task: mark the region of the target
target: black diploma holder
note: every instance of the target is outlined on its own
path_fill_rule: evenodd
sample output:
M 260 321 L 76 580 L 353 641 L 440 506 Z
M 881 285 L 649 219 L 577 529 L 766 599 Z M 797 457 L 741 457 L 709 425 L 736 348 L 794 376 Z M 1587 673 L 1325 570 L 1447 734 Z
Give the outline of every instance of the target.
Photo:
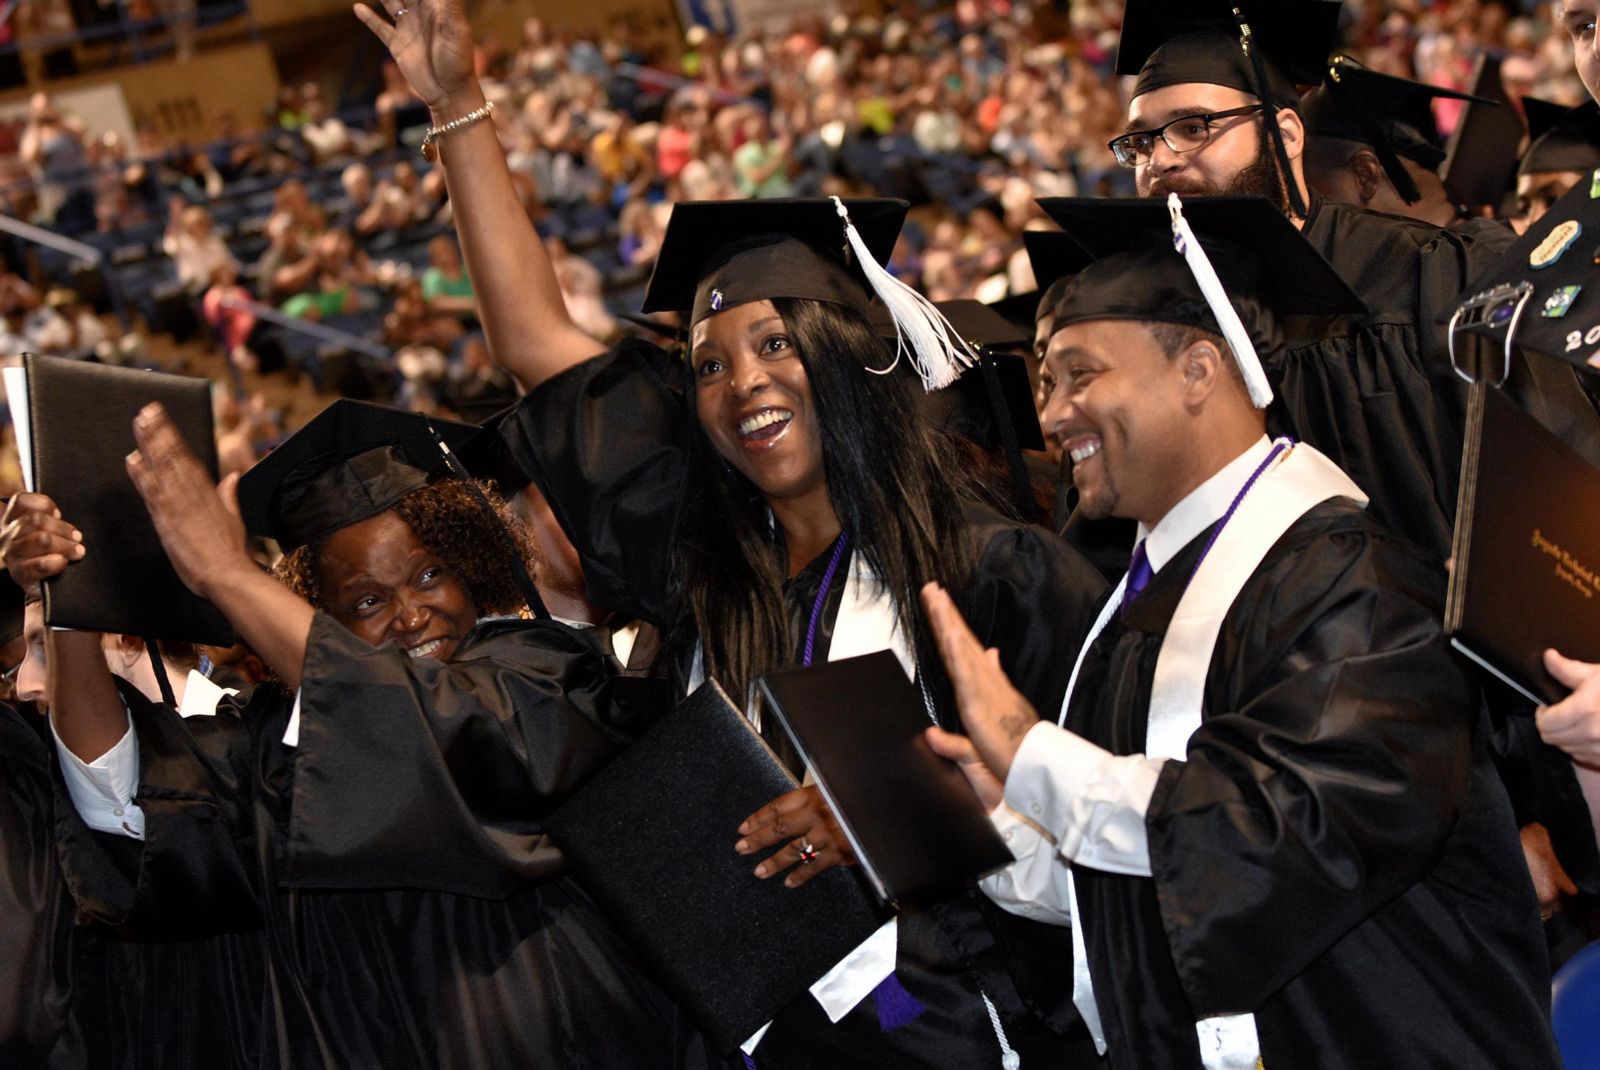
M 930 722 L 919 687 L 906 676 L 893 652 L 881 652 L 768 674 L 759 681 L 770 709 L 778 715 L 807 764 L 879 895 L 891 904 L 936 902 L 1014 859 L 957 764 L 935 754 L 922 735 Z
M 1553 647 L 1565 656 L 1589 662 L 1600 662 L 1600 472 L 1496 388 L 1477 382 L 1471 389 L 1453 549 L 1453 564 L 1445 611 L 1445 629 L 1454 647 L 1538 705 L 1560 701 L 1569 692 L 1543 668 L 1543 650 Z
M 729 1054 L 875 932 L 888 916 L 852 868 L 833 869 L 792 890 L 777 876 L 762 880 L 752 874 L 760 858 L 734 852 L 739 823 L 764 805 L 799 786 L 746 719 L 714 682 L 699 688 L 560 807 L 545 826 L 583 884 L 661 982 L 723 1053 Z
M 30 478 L 29 487 L 54 499 L 66 519 L 81 530 L 89 553 L 43 584 L 44 617 L 49 626 L 136 635 L 140 637 L 226 646 L 233 643 L 233 630 L 218 609 L 186 588 L 169 562 L 140 494 L 126 471 L 125 456 L 136 448 L 132 427 L 134 416 L 151 401 L 161 402 L 189 448 L 216 480 L 217 464 L 209 380 L 27 354 L 20 378 L 11 368 L 6 379 L 22 463 Z

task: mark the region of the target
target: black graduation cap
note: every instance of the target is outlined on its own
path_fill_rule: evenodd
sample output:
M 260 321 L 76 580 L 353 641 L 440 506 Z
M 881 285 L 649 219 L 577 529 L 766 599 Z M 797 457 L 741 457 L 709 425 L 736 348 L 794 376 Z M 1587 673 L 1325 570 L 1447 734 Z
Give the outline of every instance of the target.
M 1032 337 L 988 305 L 977 300 L 961 299 L 941 302 L 937 306 L 952 326 L 971 346 L 995 352 L 1027 352 Z
M 479 432 L 475 425 L 429 418 L 413 412 L 350 399 L 338 399 L 249 470 L 239 481 L 239 502 L 247 530 L 276 540 L 285 553 L 343 527 L 380 514 L 410 493 L 430 483 L 430 476 L 447 463 L 433 432 L 455 451 Z
M 1092 261 L 1081 245 L 1068 236 L 1056 230 L 1030 230 L 1023 233 L 1024 243 L 1039 289 L 1034 295 L 1028 321 L 1035 324 L 1047 314 L 1052 314 L 1071 277 Z
M 512 404 L 480 423 L 476 434 L 455 452 L 472 477 L 481 481 L 493 481 L 501 496 L 508 498 L 516 494 L 532 482 L 532 478 L 516 458 L 503 434 L 503 427 L 516 411 L 519 404 Z
M 1486 50 L 1476 62 L 1471 94 L 1446 147 L 1446 158 L 1439 172 L 1453 202 L 1472 208 L 1487 205 L 1498 211 L 1512 185 L 1516 169 L 1516 159 L 1524 134 L 1523 121 L 1511 104 L 1500 77 L 1500 60 Z M 1486 105 L 1483 100 L 1497 102 Z
M 643 312 L 690 310 L 690 326 L 708 314 L 751 301 L 783 297 L 805 298 L 847 305 L 865 314 L 872 292 L 845 236 L 844 223 L 831 199 L 774 198 L 742 201 L 684 202 L 674 206 L 643 303 Z M 847 199 L 843 202 L 868 251 L 882 264 L 888 261 L 909 205 L 894 199 Z
M 1293 86 L 1319 84 L 1336 39 L 1340 9 L 1339 0 L 1127 0 L 1115 68 L 1117 75 L 1138 75 L 1134 96 L 1172 84 L 1201 83 L 1224 85 L 1268 100 L 1269 94 L 1261 92 L 1252 57 L 1260 58 L 1270 78 L 1271 98 L 1286 106 L 1297 106 L 1299 95 Z M 1248 25 L 1253 54 L 1247 54 L 1241 44 L 1242 24 Z
M 1078 274 L 1058 305 L 1057 325 L 1107 318 L 1175 323 L 1219 330 L 1182 255 L 1173 248 L 1171 212 L 1164 201 L 1149 199 L 1042 198 L 1038 203 L 1095 261 Z M 1368 311 L 1362 301 L 1293 224 L 1263 197 L 1199 197 L 1182 200 L 1182 210 L 1229 294 L 1264 300 L 1278 317 L 1331 317 Z
M 1035 326 L 1038 313 L 1043 305 L 1044 292 L 1037 289 L 1010 295 L 997 301 L 989 303 L 989 307 L 1015 326 L 1031 328 Z
M 1022 236 L 1039 290 L 1046 291 L 1058 281 L 1075 274 L 1091 262 L 1080 244 L 1060 231 L 1050 230 L 1027 230 Z
M 687 329 L 681 325 L 667 323 L 645 314 L 625 312 L 616 313 L 619 318 L 639 328 L 644 332 L 654 336 L 669 347 L 682 346 L 686 342 Z
M 1422 197 L 1400 158 L 1410 160 L 1431 171 L 1437 171 L 1446 154 L 1432 110 L 1435 99 L 1475 100 L 1482 105 L 1497 106 L 1492 100 L 1367 70 L 1339 57 L 1329 67 L 1326 81 L 1303 97 L 1301 112 L 1309 135 L 1364 143 L 1373 149 L 1395 189 L 1407 204 L 1414 204 Z
M 963 299 L 941 302 L 936 306 L 956 332 L 979 354 L 980 364 L 965 369 L 952 385 L 922 396 L 922 413 L 936 426 L 963 435 L 986 449 L 1004 448 L 1007 422 L 1019 449 L 1043 450 L 1045 445 L 1033 400 L 1033 391 L 1025 355 L 1031 349 L 1031 336 L 994 308 L 976 300 Z M 892 344 L 896 332 L 886 313 L 876 304 L 869 315 L 878 334 Z
M 1531 144 L 1518 166 L 1518 175 L 1551 172 L 1587 172 L 1600 166 L 1600 106 L 1590 99 L 1574 108 L 1530 97 L 1523 100 Z
M 1513 343 L 1587 368 L 1600 369 L 1600 197 L 1595 179 L 1583 179 L 1561 197 L 1464 292 L 1474 295 L 1464 303 L 1459 327 L 1502 341 L 1508 354 Z

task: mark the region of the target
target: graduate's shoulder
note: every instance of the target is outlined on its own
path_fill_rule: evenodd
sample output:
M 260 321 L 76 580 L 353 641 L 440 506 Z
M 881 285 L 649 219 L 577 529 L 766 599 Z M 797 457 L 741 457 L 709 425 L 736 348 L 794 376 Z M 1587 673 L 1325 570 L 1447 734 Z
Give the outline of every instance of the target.
M 1021 552 L 1056 552 L 1057 546 L 1072 550 L 1058 535 L 1039 525 L 1022 521 L 1002 513 L 989 505 L 974 499 L 963 499 L 962 508 L 972 547 L 982 561 L 992 556 Z
M 454 661 L 511 659 L 524 660 L 532 656 L 552 659 L 598 657 L 599 653 L 586 631 L 555 620 L 544 620 L 515 617 L 504 617 L 480 620 L 455 656 Z
M 978 563 L 980 583 L 1009 579 L 1069 587 L 1089 598 L 1097 598 L 1107 585 L 1102 575 L 1078 548 L 1048 529 L 1004 515 L 988 505 L 975 501 L 964 501 L 963 509 Z
M 1503 249 L 1514 241 L 1516 236 L 1505 224 L 1492 220 L 1467 221 L 1454 227 L 1444 227 L 1423 220 L 1323 200 L 1317 208 L 1314 223 L 1307 228 L 1308 237 L 1326 242 L 1354 242 L 1360 245 L 1421 253 L 1449 249 L 1467 249 L 1477 245 L 1491 244 Z
M 1322 201 L 1305 230 L 1306 236 L 1370 306 L 1418 288 L 1424 281 L 1418 273 L 1425 271 L 1464 283 L 1485 266 L 1499 257 L 1517 238 L 1507 226 L 1492 220 L 1472 221 L 1459 227 L 1442 227 L 1425 221 Z
M 1446 574 L 1443 565 L 1414 543 L 1388 528 L 1358 503 L 1348 498 L 1334 497 L 1312 507 L 1287 530 L 1264 559 L 1255 579 L 1279 584 L 1299 579 L 1331 591 L 1342 583 L 1397 586 L 1430 600 L 1441 597 Z
M 574 396 L 587 396 L 616 389 L 620 386 L 638 382 L 648 386 L 676 391 L 681 389 L 681 363 L 671 352 L 645 339 L 628 337 L 609 349 L 576 364 L 538 385 L 525 396 L 522 403 L 523 409 L 538 411 L 554 405 L 561 405 Z

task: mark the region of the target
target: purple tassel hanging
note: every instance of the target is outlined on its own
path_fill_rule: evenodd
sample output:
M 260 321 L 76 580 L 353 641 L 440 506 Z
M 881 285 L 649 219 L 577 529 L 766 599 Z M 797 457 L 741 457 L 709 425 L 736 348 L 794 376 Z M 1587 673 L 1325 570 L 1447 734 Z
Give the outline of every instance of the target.
M 896 973 L 891 972 L 872 992 L 881 1031 L 887 1032 L 910 1023 L 924 1013 L 926 1009 L 901 983 Z

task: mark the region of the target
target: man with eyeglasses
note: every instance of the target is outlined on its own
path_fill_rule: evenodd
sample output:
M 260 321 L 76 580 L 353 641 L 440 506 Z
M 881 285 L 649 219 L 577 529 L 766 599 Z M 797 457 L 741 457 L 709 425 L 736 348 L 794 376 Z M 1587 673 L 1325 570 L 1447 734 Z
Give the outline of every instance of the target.
M 1340 4 L 1334 0 L 1135 0 L 1133 0 L 1128 0 L 1117 62 L 1117 73 L 1138 75 L 1124 133 L 1109 143 L 1120 164 L 1133 170 L 1140 196 L 1250 194 L 1267 197 L 1293 222 L 1373 311 L 1329 336 L 1295 338 L 1267 367 L 1281 399 L 1269 416 L 1273 431 L 1290 433 L 1326 452 L 1369 494 L 1372 513 L 1443 561 L 1450 552 L 1465 421 L 1465 385 L 1451 368 L 1444 324 L 1471 284 L 1515 238 L 1508 229 L 1463 235 L 1434 225 L 1328 202 L 1309 192 L 1302 167 L 1307 138 L 1297 85 L 1321 83 L 1336 35 Z M 1569 367 L 1537 357 L 1518 361 L 1506 386 L 1510 394 L 1586 455 L 1600 464 L 1600 419 Z

